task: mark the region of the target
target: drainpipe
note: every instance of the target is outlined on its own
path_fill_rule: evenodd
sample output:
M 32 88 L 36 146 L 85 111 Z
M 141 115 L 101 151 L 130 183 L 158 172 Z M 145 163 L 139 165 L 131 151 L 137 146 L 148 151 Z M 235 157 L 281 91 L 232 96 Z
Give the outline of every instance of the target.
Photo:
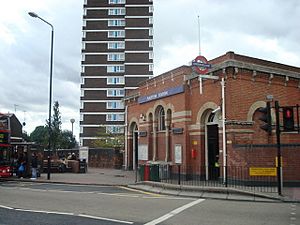
M 169 128 L 169 124 L 166 125 L 165 141 L 165 153 L 166 151 L 165 156 L 165 162 L 168 162 L 169 158 L 169 139 L 170 135 Z
M 225 128 L 226 117 L 225 110 L 226 112 L 225 103 L 225 85 L 224 76 L 221 81 L 222 93 L 222 125 L 223 141 L 223 170 L 224 178 L 223 176 L 223 181 L 227 186 L 227 157 L 226 140 L 226 126 Z
M 125 109 L 125 144 L 124 142 L 125 148 L 125 154 L 124 156 L 125 160 L 124 164 L 125 162 L 124 169 L 127 170 L 128 168 L 128 107 L 126 104 Z
M 153 159 L 151 160 L 156 161 L 157 143 L 157 132 L 156 134 L 157 122 L 156 124 L 155 120 L 153 120 Z

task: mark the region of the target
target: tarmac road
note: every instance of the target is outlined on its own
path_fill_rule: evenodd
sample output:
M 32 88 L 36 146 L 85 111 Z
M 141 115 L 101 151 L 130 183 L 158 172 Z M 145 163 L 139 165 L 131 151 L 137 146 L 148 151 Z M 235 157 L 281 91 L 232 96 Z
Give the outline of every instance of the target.
M 293 225 L 300 224 L 299 211 L 299 204 L 293 203 L 234 201 L 214 200 L 194 198 L 181 198 L 148 193 L 115 186 L 80 185 L 21 182 L 2 182 L 0 185 L 0 224 L 9 225 L 23 225 L 73 224 L 105 224 L 109 225 L 122 224 L 141 224 L 152 225 L 156 224 L 173 225 L 216 225 L 286 225 Z

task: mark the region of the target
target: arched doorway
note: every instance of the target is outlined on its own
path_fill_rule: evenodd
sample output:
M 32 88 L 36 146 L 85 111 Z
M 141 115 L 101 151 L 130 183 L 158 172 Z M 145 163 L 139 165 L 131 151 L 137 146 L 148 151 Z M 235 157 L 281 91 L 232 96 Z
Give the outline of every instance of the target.
M 209 110 L 206 115 L 205 132 L 205 140 L 206 146 L 205 150 L 206 172 L 206 179 L 209 180 L 215 180 L 219 178 L 220 174 L 220 159 L 219 138 L 219 128 L 221 124 L 220 115 L 221 117 L 220 110 L 216 111 L 215 110 L 213 111 Z

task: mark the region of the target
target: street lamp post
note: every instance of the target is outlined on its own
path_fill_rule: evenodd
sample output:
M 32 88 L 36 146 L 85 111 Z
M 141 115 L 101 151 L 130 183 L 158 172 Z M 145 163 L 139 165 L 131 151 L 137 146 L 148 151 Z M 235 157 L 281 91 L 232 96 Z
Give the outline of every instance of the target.
M 72 118 L 71 120 L 70 118 L 70 121 L 72 125 L 72 137 L 73 135 L 73 125 L 75 121 L 76 120 Z
M 48 154 L 47 161 L 48 159 L 47 174 L 47 179 L 50 180 L 50 175 L 51 163 L 50 159 L 51 153 L 51 133 L 52 135 L 51 126 L 51 117 L 52 99 L 52 82 L 53 64 L 53 46 L 54 32 L 54 28 L 52 24 L 40 17 L 36 14 L 36 13 L 32 12 L 27 13 L 32 17 L 37 18 L 41 20 L 47 24 L 51 27 L 51 41 L 50 60 L 50 69 L 49 88 L 49 109 L 48 128 L 49 135 L 48 146 L 49 144 L 48 150 Z

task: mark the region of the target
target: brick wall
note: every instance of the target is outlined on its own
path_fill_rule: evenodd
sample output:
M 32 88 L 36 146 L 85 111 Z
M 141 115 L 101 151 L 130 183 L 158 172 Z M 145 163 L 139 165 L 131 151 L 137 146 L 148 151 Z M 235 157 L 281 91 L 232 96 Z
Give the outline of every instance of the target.
M 229 52 L 224 55 L 210 61 L 216 69 L 211 74 L 215 76 L 224 77 L 226 82 L 225 94 L 226 104 L 226 130 L 228 161 L 228 166 L 241 166 L 245 167 L 258 166 L 273 167 L 277 153 L 276 147 L 269 147 L 277 142 L 274 128 L 271 136 L 259 128 L 260 124 L 258 108 L 262 102 L 266 102 L 266 97 L 272 95 L 274 100 L 278 100 L 281 106 L 300 104 L 300 90 L 299 85 L 300 69 L 294 67 L 240 55 Z M 147 131 L 148 137 L 140 137 L 139 142 L 144 143 L 149 143 L 149 152 L 152 152 L 152 131 L 146 121 L 139 121 L 140 113 L 149 116 L 149 112 L 153 112 L 158 105 L 172 109 L 172 117 L 171 128 L 184 128 L 184 133 L 176 135 L 170 132 L 170 162 L 174 162 L 174 144 L 183 144 L 183 165 L 204 166 L 206 161 L 205 156 L 206 143 L 205 136 L 205 120 L 214 108 L 222 105 L 220 80 L 204 80 L 202 85 L 203 93 L 200 94 L 199 80 L 190 67 L 182 66 L 145 82 L 140 85 L 139 89 L 130 92 L 129 96 L 135 94 L 145 96 L 184 84 L 184 93 L 171 96 L 141 104 L 137 104 L 137 98 L 127 101 L 128 111 L 128 121 L 135 117 L 139 122 L 139 130 Z M 284 148 L 283 155 L 286 166 L 286 171 L 293 171 L 287 168 L 295 168 L 300 175 L 299 165 L 300 157 L 298 153 L 300 146 L 289 148 Z M 165 157 L 165 132 L 160 132 L 157 139 L 158 153 L 158 160 L 163 161 Z M 282 143 L 291 144 L 291 143 L 300 144 L 300 134 L 294 133 L 281 133 Z M 222 131 L 221 121 L 219 121 L 219 136 L 220 164 L 222 165 L 223 154 Z M 291 172 L 286 172 L 286 179 L 299 179 Z M 230 62 L 235 63 L 239 60 L 241 67 L 236 67 L 224 64 Z M 196 151 L 196 159 L 191 157 L 192 148 Z M 220 65 L 226 65 L 222 69 Z

